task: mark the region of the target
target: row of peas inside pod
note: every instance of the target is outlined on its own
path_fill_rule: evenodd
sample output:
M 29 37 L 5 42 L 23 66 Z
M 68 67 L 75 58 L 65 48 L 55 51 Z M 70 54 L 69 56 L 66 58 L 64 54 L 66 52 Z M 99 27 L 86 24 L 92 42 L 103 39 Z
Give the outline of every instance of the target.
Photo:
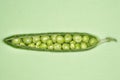
M 45 34 L 41 34 L 43 35 L 33 35 L 18 37 L 14 38 L 11 40 L 12 44 L 20 47 L 24 46 L 30 48 L 36 48 L 46 50 L 75 50 L 86 49 L 97 44 L 98 42 L 97 38 L 93 36 L 89 35 L 72 34 L 47 34 L 49 35 Z

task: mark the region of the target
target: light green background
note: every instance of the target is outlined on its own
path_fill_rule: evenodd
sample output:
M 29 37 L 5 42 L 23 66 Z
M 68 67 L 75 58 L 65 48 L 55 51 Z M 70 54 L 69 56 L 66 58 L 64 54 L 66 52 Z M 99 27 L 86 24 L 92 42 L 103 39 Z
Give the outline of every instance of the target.
M 120 0 L 0 0 L 0 80 L 120 80 L 120 42 L 119 44 L 120 36 Z M 84 52 L 68 53 L 56 53 L 44 52 L 30 51 L 18 49 L 15 49 L 3 43 L 2 39 L 13 34 L 28 33 L 40 33 L 42 32 L 86 32 L 94 34 L 99 37 L 104 38 L 108 36 L 114 37 L 118 39 L 117 43 L 112 42 L 101 45 L 89 51 Z

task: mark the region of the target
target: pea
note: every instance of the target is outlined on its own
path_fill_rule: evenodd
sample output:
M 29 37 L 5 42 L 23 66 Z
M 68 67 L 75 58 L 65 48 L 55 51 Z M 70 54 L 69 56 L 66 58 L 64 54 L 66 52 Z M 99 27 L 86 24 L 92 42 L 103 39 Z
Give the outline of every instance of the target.
M 60 44 L 64 43 L 64 37 L 59 35 L 58 37 L 57 35 L 57 43 L 61 43 Z
M 76 44 L 76 42 L 75 41 L 71 41 L 70 44 Z
M 55 43 L 54 46 L 54 50 L 61 50 L 61 44 L 57 43 Z
M 48 50 L 53 50 L 54 49 L 54 45 L 53 44 L 48 46 Z
M 15 44 L 19 44 L 21 41 L 21 39 L 19 38 L 14 38 L 16 39 L 12 39 L 12 43 Z
M 80 48 L 80 44 L 78 43 L 76 44 L 75 45 L 75 49 L 79 50 Z
M 35 45 L 36 48 L 40 48 L 40 46 L 39 45 Z
M 46 35 L 42 36 L 41 37 L 41 41 L 44 43 L 46 43 L 48 39 L 49 41 L 50 37 Z
M 89 42 L 91 46 L 92 45 L 95 45 L 97 43 L 97 39 L 93 38 L 91 38 Z
M 75 44 L 71 43 L 70 45 L 70 49 L 74 50 L 75 48 Z
M 82 44 L 81 42 L 81 49 L 86 49 L 87 48 L 87 44 L 83 42 Z
M 66 43 L 65 42 L 62 46 L 63 50 L 69 50 L 70 49 L 70 45 Z
M 48 40 L 47 43 L 47 45 L 49 45 L 53 44 L 52 40 Z
M 43 42 L 39 41 L 35 43 L 37 44 L 35 45 L 39 46 L 41 46 L 39 45 Z
M 31 47 L 35 47 L 35 45 L 36 44 L 32 43 L 27 46 Z
M 82 39 L 84 43 L 85 41 L 87 43 L 89 40 L 89 36 L 85 35 L 85 37 L 84 35 Z
M 73 40 L 78 43 L 80 43 L 82 39 L 83 38 L 79 35 L 77 34 L 73 36 Z
M 20 45 L 21 46 L 25 46 L 25 43 L 21 42 Z
M 47 44 L 43 43 L 40 45 L 41 50 L 42 49 L 47 49 Z
M 39 41 L 40 41 L 40 36 L 33 36 L 33 42 L 35 43 Z
M 70 48 L 71 50 L 75 50 L 75 49 L 76 45 L 75 47 L 76 43 L 75 41 L 71 41 L 70 44 Z
M 70 42 L 72 40 L 72 36 L 70 34 L 66 34 L 64 38 L 65 38 L 65 42 Z
M 57 40 L 57 36 L 58 35 L 54 34 L 52 35 L 51 36 L 51 40 L 55 43 Z
M 32 43 L 32 38 L 30 37 L 25 37 L 24 36 L 23 41 L 25 44 L 29 44 Z

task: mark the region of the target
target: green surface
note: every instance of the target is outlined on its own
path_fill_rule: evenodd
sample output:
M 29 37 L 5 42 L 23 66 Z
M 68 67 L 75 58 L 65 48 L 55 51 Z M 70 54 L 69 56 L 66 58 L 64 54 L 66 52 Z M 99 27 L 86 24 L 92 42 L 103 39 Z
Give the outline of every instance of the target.
M 119 43 L 120 37 L 120 1 L 118 0 L 0 0 L 0 80 L 120 80 L 120 41 Z M 109 43 L 103 44 L 91 50 L 85 52 L 65 53 L 58 53 L 44 52 L 32 51 L 17 49 L 11 47 L 5 44 L 2 40 L 6 37 L 14 34 L 29 33 L 40 33 L 43 32 L 85 32 L 94 34 L 101 38 L 105 38 L 105 37 L 109 36 L 117 38 L 118 42 L 116 43 L 113 42 Z

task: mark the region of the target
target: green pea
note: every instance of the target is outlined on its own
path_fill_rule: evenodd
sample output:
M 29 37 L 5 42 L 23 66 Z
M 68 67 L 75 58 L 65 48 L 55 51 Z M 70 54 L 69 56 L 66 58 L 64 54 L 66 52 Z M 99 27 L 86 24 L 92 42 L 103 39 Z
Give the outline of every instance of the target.
M 40 46 L 39 45 L 35 45 L 36 48 L 40 48 Z
M 48 39 L 49 41 L 50 37 L 46 35 L 42 36 L 41 37 L 41 41 L 44 43 L 46 43 Z
M 40 41 L 40 36 L 33 36 L 33 42 L 35 43 L 39 41 Z
M 31 47 L 35 47 L 35 45 L 36 44 L 32 43 L 27 46 Z
M 39 46 L 41 46 L 39 45 L 43 42 L 39 41 L 35 43 L 37 44 L 35 45 Z
M 47 49 L 47 44 L 43 43 L 40 45 L 41 50 L 42 49 Z
M 87 44 L 83 42 L 81 44 L 81 49 L 86 49 L 87 48 Z
M 59 35 L 58 37 L 57 35 L 57 42 L 61 44 L 64 43 L 64 37 Z
M 25 37 L 24 36 L 23 41 L 25 44 L 29 44 L 32 43 L 32 38 L 30 37 Z
M 97 39 L 95 38 L 91 38 L 89 42 L 90 45 L 95 45 L 97 43 Z
M 21 42 L 20 45 L 21 46 L 25 46 L 25 43 Z
M 70 49 L 74 50 L 75 48 L 75 44 L 71 43 L 70 45 Z
M 16 39 L 12 39 L 12 43 L 15 44 L 19 44 L 21 41 L 21 39 L 19 38 L 14 38 Z
M 82 39 L 82 37 L 80 35 L 76 34 L 77 35 L 73 35 L 73 39 L 75 42 L 80 43 Z
M 54 34 L 50 36 L 52 37 L 51 38 L 54 43 L 57 41 L 57 36 L 58 35 Z
M 70 44 L 76 44 L 76 42 L 75 41 L 71 41 Z
M 54 46 L 54 50 L 61 50 L 61 44 L 57 43 L 55 43 Z
M 75 45 L 75 49 L 79 50 L 80 48 L 80 44 L 78 43 L 76 44 Z
M 66 34 L 64 38 L 65 38 L 65 42 L 70 42 L 72 40 L 72 36 L 70 34 Z
M 53 44 L 52 40 L 48 40 L 47 43 L 47 45 L 49 45 Z
M 63 50 L 69 50 L 70 49 L 70 45 L 66 43 L 65 42 L 62 46 Z
M 85 37 L 84 35 L 82 39 L 83 41 L 84 42 L 88 42 L 89 40 L 89 36 L 85 35 Z
M 54 49 L 54 45 L 53 44 L 48 46 L 48 50 L 53 50 Z

